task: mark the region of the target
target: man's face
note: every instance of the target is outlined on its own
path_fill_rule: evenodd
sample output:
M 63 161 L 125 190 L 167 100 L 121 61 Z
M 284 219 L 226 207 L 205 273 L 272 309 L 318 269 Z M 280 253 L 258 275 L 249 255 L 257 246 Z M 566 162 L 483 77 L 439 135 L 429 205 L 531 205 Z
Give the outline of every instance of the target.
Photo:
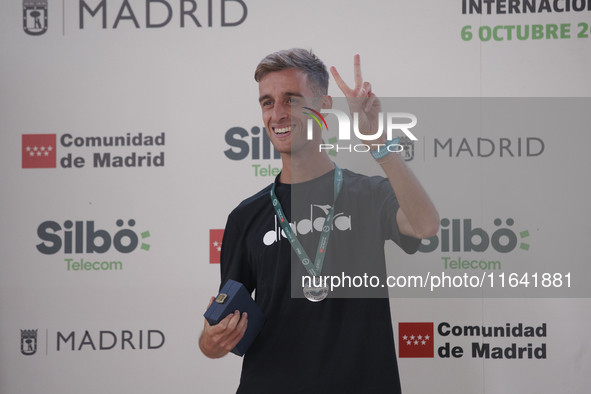
M 303 114 L 305 106 L 317 109 L 312 98 L 316 96 L 308 84 L 307 76 L 299 69 L 288 69 L 269 73 L 262 78 L 259 83 L 259 100 L 262 110 L 263 118 L 266 129 L 272 143 L 277 151 L 288 154 L 293 154 L 307 147 L 311 148 L 313 141 L 307 140 L 307 122 L 308 116 Z

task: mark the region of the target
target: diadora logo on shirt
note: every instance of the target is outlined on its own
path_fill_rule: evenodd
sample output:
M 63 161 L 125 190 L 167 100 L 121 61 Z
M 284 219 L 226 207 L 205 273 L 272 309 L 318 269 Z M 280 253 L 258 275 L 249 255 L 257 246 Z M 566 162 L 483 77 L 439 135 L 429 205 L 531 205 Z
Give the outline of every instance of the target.
M 310 216 L 311 217 L 289 223 L 295 235 L 304 235 L 315 232 L 321 232 L 326 218 L 332 206 L 328 205 L 310 204 Z M 273 229 L 265 233 L 263 237 L 263 242 L 267 247 L 278 241 L 282 238 L 286 238 L 285 234 L 281 228 L 278 219 L 274 215 L 275 221 L 274 229 Z M 332 230 L 349 231 L 352 229 L 352 217 L 341 212 L 335 214 L 333 219 Z

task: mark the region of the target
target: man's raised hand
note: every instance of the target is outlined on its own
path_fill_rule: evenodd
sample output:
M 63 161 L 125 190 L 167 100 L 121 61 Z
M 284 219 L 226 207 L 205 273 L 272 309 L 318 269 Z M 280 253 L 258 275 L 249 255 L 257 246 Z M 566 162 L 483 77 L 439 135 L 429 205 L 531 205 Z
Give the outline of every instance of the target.
M 378 129 L 379 119 L 379 114 L 381 110 L 381 105 L 380 101 L 373 92 L 371 84 L 367 81 L 363 81 L 360 63 L 360 54 L 354 55 L 354 80 L 355 84 L 354 88 L 350 88 L 344 81 L 333 65 L 330 70 L 338 86 L 347 99 L 351 114 L 354 118 L 354 113 L 358 113 L 359 119 L 359 130 L 362 134 L 371 135 L 375 134 Z M 382 143 L 383 138 L 378 138 L 378 140 L 372 140 L 368 143 Z

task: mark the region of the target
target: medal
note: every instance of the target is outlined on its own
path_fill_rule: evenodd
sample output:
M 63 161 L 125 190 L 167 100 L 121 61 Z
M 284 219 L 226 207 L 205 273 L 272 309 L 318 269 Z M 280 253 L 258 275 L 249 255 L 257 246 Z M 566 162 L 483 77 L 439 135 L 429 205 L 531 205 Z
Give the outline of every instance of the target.
M 304 285 L 303 292 L 304 296 L 311 302 L 318 302 L 324 300 L 328 295 L 329 289 L 325 282 L 324 287 L 320 282 L 316 287 L 316 277 L 312 277 L 308 284 Z M 320 278 L 321 283 L 322 281 Z
M 320 280 L 317 286 L 315 279 L 320 275 L 331 230 L 334 213 L 335 204 L 341 188 L 343 178 L 342 171 L 335 163 L 334 188 L 334 202 L 324 222 L 316 255 L 315 264 L 312 264 L 307 254 L 291 228 L 283 211 L 280 203 L 275 194 L 275 187 L 280 175 L 278 175 L 271 189 L 270 194 L 272 203 L 281 227 L 286 237 L 303 265 L 310 275 L 308 284 L 304 286 L 303 291 L 305 297 L 312 302 L 318 302 L 324 300 L 328 295 L 328 286 Z

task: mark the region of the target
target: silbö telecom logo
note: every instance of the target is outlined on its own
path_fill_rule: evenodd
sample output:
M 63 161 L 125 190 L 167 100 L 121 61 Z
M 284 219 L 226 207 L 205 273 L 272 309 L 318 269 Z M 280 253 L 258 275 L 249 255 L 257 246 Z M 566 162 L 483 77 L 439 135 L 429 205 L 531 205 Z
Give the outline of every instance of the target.
M 64 260 L 66 271 L 118 271 L 123 270 L 123 262 L 119 260 L 96 260 L 89 257 L 80 256 L 79 260 L 70 255 L 93 254 L 95 253 L 102 254 L 112 251 L 111 246 L 119 253 L 126 254 L 134 252 L 139 246 L 142 251 L 150 251 L 150 244 L 144 242 L 145 239 L 150 237 L 150 231 L 142 231 L 139 236 L 130 228 L 122 228 L 112 236 L 106 229 L 95 229 L 95 221 L 80 221 L 64 220 L 63 225 L 63 235 L 61 234 L 62 226 L 54 221 L 45 221 L 38 226 L 37 235 L 42 242 L 36 245 L 36 250 L 45 255 L 54 255 L 61 251 L 65 256 Z M 134 219 L 130 219 L 127 223 L 128 227 L 133 227 L 137 224 Z M 119 218 L 116 222 L 117 227 L 123 227 L 125 222 Z M 140 236 L 142 240 L 140 246 Z M 101 241 L 97 245 L 97 240 Z
M 490 247 L 498 253 L 507 254 L 517 249 L 527 252 L 530 248 L 527 238 L 531 235 L 528 229 L 516 232 L 510 228 L 516 223 L 512 217 L 505 220 L 506 227 L 501 227 L 504 221 L 497 217 L 493 222 L 497 229 L 490 233 L 482 228 L 472 228 L 472 219 L 452 219 L 444 218 L 440 220 L 441 226 L 440 233 L 432 237 L 422 240 L 418 251 L 424 253 L 432 253 L 438 250 L 443 253 L 458 252 L 458 256 L 442 256 L 441 260 L 444 269 L 464 269 L 501 270 L 501 261 L 484 261 L 481 253 L 486 252 Z M 478 260 L 462 259 L 461 252 L 465 254 L 479 252 Z
M 234 161 L 239 161 L 246 160 L 251 161 L 250 165 L 254 171 L 253 172 L 255 177 L 275 177 L 281 170 L 279 164 L 280 154 L 273 146 L 265 128 L 256 126 L 252 127 L 250 133 L 244 127 L 236 126 L 227 130 L 225 134 L 225 141 L 230 148 L 223 152 L 227 159 Z

